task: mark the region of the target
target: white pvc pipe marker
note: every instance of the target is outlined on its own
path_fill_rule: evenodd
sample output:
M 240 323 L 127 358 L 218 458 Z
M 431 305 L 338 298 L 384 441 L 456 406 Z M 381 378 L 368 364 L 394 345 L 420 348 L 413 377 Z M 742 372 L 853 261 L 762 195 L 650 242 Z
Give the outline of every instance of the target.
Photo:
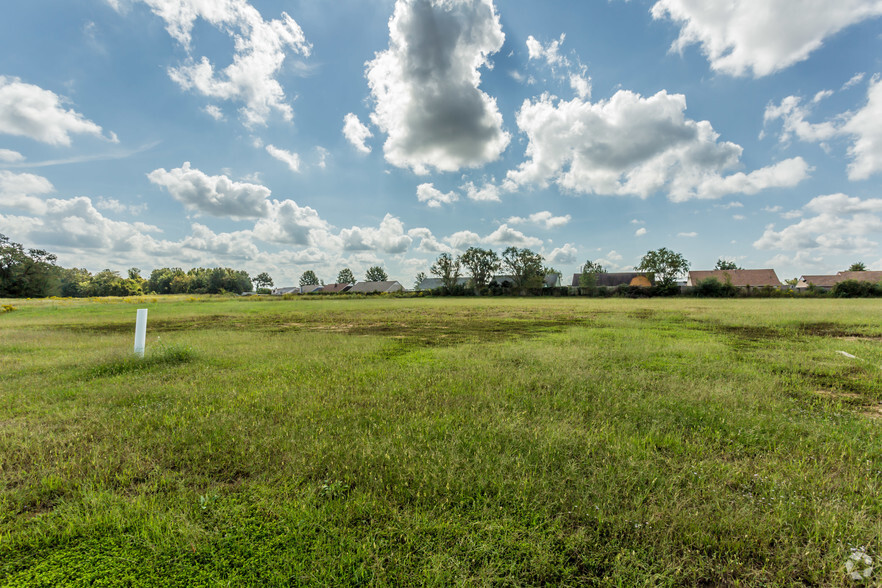
M 143 358 L 145 352 L 147 317 L 148 309 L 137 309 L 135 340 L 134 345 L 134 353 Z

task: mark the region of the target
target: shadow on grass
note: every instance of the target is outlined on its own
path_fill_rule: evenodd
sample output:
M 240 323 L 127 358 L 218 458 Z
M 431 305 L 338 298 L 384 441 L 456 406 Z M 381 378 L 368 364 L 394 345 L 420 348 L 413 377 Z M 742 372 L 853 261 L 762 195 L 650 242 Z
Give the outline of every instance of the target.
M 158 345 L 155 350 L 143 357 L 138 356 L 134 354 L 114 357 L 88 369 L 87 373 L 90 378 L 108 377 L 128 373 L 148 370 L 158 367 L 168 367 L 188 363 L 194 360 L 199 356 L 191 346 L 184 344 Z

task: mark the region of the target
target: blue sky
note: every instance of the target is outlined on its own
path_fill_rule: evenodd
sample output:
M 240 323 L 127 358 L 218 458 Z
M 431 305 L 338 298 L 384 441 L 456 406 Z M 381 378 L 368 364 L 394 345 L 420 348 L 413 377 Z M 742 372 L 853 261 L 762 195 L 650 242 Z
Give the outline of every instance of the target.
M 92 269 L 221 266 L 270 273 L 277 285 L 292 285 L 309 268 L 328 283 L 346 266 L 359 277 L 373 264 L 408 286 L 443 252 L 458 253 L 469 247 L 530 247 L 567 276 L 591 258 L 612 271 L 631 269 L 648 250 L 666 247 L 684 254 L 694 269 L 709 269 L 722 257 L 748 268 L 774 267 L 781 278 L 839 271 L 858 260 L 882 270 L 882 81 L 882 3 L 877 0 L 592 1 L 460 0 L 37 0 L 7 4 L 0 19 L 0 232 L 25 245 L 53 250 L 62 265 Z

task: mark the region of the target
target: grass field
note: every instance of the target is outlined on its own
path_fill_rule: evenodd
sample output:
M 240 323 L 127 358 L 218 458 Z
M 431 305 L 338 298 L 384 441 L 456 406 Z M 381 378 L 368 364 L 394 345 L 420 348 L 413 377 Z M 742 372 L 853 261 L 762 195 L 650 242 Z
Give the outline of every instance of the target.
M 882 305 L 878 300 L 518 299 L 341 299 L 293 300 L 148 297 L 135 299 L 1 301 L 16 308 L 0 316 L 0 586 L 119 585 L 378 585 L 845 586 L 857 584 L 847 573 L 874 568 L 862 585 L 877 585 L 882 570 L 882 410 Z M 131 354 L 136 308 L 149 308 L 147 355 L 142 361 Z

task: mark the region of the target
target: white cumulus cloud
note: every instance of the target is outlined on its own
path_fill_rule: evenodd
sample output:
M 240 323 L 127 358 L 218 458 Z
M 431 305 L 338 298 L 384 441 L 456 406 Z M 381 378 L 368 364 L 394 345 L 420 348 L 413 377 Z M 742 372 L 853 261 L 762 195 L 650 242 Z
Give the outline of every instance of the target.
M 293 153 L 280 148 L 275 147 L 275 146 L 271 144 L 266 146 L 266 150 L 271 156 L 287 165 L 293 172 L 298 173 L 300 172 L 300 166 L 301 162 L 300 157 L 297 153 Z
M 444 204 L 449 204 L 458 201 L 458 196 L 454 191 L 444 193 L 439 190 L 431 183 L 422 183 L 417 188 L 417 195 L 418 201 L 427 203 L 428 207 L 439 208 Z
M 35 214 L 41 214 L 45 212 L 47 206 L 41 195 L 53 192 L 54 188 L 50 181 L 41 176 L 25 173 L 21 174 L 0 170 L 0 207 L 5 208 L 12 208 Z
M 771 249 L 819 253 L 828 252 L 848 252 L 857 254 L 875 251 L 878 246 L 877 238 L 882 234 L 882 199 L 862 199 L 841 194 L 834 194 L 815 197 L 802 208 L 802 218 L 797 222 L 777 231 L 773 225 L 767 226 L 763 234 L 753 245 L 759 249 Z
M 733 76 L 742 76 L 751 73 L 756 77 L 766 76 L 804 60 L 828 38 L 851 25 L 882 14 L 882 3 L 878 0 L 734 0 L 723 2 L 705 2 L 694 0 L 659 0 L 652 8 L 652 14 L 655 19 L 670 18 L 681 26 L 679 37 L 672 46 L 672 50 L 680 51 L 692 44 L 699 44 L 714 70 Z
M 482 202 L 497 202 L 501 201 L 499 187 L 491 182 L 487 182 L 479 187 L 473 182 L 468 182 L 461 187 L 465 192 L 467 197 L 471 200 Z
M 489 245 L 524 247 L 541 247 L 544 242 L 540 239 L 527 236 L 522 232 L 515 229 L 511 228 L 506 224 L 502 224 L 494 231 L 482 239 L 482 242 Z
M 548 263 L 555 265 L 563 265 L 576 263 L 577 259 L 578 250 L 574 244 L 570 243 L 566 243 L 561 247 L 553 249 L 551 253 L 547 257 Z
M 219 72 L 206 56 L 169 69 L 169 77 L 185 90 L 193 90 L 210 98 L 243 103 L 240 112 L 247 126 L 264 125 L 271 112 L 276 111 L 286 120 L 293 119 L 293 110 L 286 101 L 285 92 L 276 78 L 289 52 L 309 57 L 311 49 L 300 26 L 284 11 L 278 19 L 265 21 L 259 11 L 244 0 L 227 0 L 215 2 L 204 0 L 143 0 L 154 13 L 165 21 L 167 33 L 190 51 L 192 31 L 197 20 L 201 19 L 232 37 L 235 48 L 232 62 Z M 120 10 L 119 3 L 114 4 Z
M 568 214 L 563 216 L 555 216 L 549 211 L 541 211 L 531 214 L 527 218 L 519 217 L 510 217 L 507 222 L 510 224 L 521 224 L 530 223 L 539 225 L 549 230 L 561 227 L 569 223 L 572 217 Z
M 62 98 L 53 92 L 24 82 L 15 77 L 0 76 L 0 133 L 26 137 L 52 145 L 70 146 L 71 142 L 71 134 L 87 134 L 101 137 L 103 132 L 102 127 L 72 109 L 66 109 Z M 109 140 L 116 142 L 116 136 L 111 133 Z
M 793 137 L 805 142 L 819 142 L 823 146 L 825 141 L 838 137 L 847 137 L 852 141 L 847 151 L 852 160 L 848 166 L 848 177 L 852 180 L 865 180 L 882 170 L 882 78 L 875 76 L 868 87 L 866 103 L 856 111 L 843 113 L 821 123 L 812 123 L 807 120 L 812 111 L 811 105 L 801 105 L 802 99 L 796 96 L 788 96 L 777 105 L 771 104 L 766 108 L 764 119 L 766 124 L 779 119 L 783 122 L 779 137 L 782 142 L 787 142 Z
M 11 163 L 22 162 L 25 158 L 21 153 L 8 149 L 0 149 L 0 162 Z
M 494 99 L 480 89 L 481 68 L 488 65 L 488 57 L 502 47 L 505 38 L 492 0 L 397 0 L 393 15 L 389 22 L 389 47 L 367 64 L 367 78 L 376 105 L 370 120 L 388 136 L 383 146 L 386 160 L 397 167 L 410 168 L 421 175 L 433 168 L 442 171 L 455 171 L 465 167 L 476 167 L 497 159 L 509 143 L 510 137 L 502 128 L 502 118 Z
M 359 151 L 363 153 L 371 153 L 371 147 L 366 144 L 367 139 L 373 137 L 373 135 L 366 125 L 362 123 L 358 116 L 353 113 L 347 113 L 344 118 L 344 122 L 343 133 L 346 139 Z
M 168 171 L 162 168 L 150 172 L 147 177 L 153 183 L 166 189 L 177 200 L 190 209 L 216 217 L 245 218 L 254 218 L 266 216 L 268 209 L 268 201 L 271 191 L 263 185 L 234 181 L 224 175 L 210 176 L 199 170 L 191 167 L 190 162 L 186 162 L 180 167 Z
M 565 102 L 547 94 L 534 101 L 526 100 L 517 115 L 518 126 L 530 139 L 525 153 L 529 159 L 508 174 L 503 187 L 512 191 L 523 185 L 534 184 L 544 188 L 552 181 L 565 190 L 574 192 L 647 197 L 656 192 L 666 192 L 671 201 L 682 201 L 698 198 L 714 198 L 743 189 L 751 193 L 769 187 L 792 185 L 808 176 L 809 167 L 799 157 L 752 173 L 726 177 L 722 175 L 739 164 L 742 148 L 732 142 L 722 142 L 708 121 L 694 121 L 685 117 L 685 96 L 661 91 L 649 98 L 621 89 L 608 100 L 591 103 L 577 98 Z
M 310 207 L 302 207 L 292 200 L 287 199 L 282 201 L 273 200 L 268 205 L 268 212 L 265 218 L 260 218 L 254 226 L 254 235 L 264 241 L 302 245 L 310 245 L 315 244 L 320 240 L 316 237 L 330 230 L 330 225 L 319 216 L 318 212 Z M 330 241 L 324 245 L 333 245 Z
M 387 213 L 378 228 L 368 227 L 355 227 L 341 230 L 339 236 L 342 240 L 344 251 L 357 251 L 372 250 L 392 254 L 404 253 L 414 241 L 404 230 L 404 226 L 401 220 Z

